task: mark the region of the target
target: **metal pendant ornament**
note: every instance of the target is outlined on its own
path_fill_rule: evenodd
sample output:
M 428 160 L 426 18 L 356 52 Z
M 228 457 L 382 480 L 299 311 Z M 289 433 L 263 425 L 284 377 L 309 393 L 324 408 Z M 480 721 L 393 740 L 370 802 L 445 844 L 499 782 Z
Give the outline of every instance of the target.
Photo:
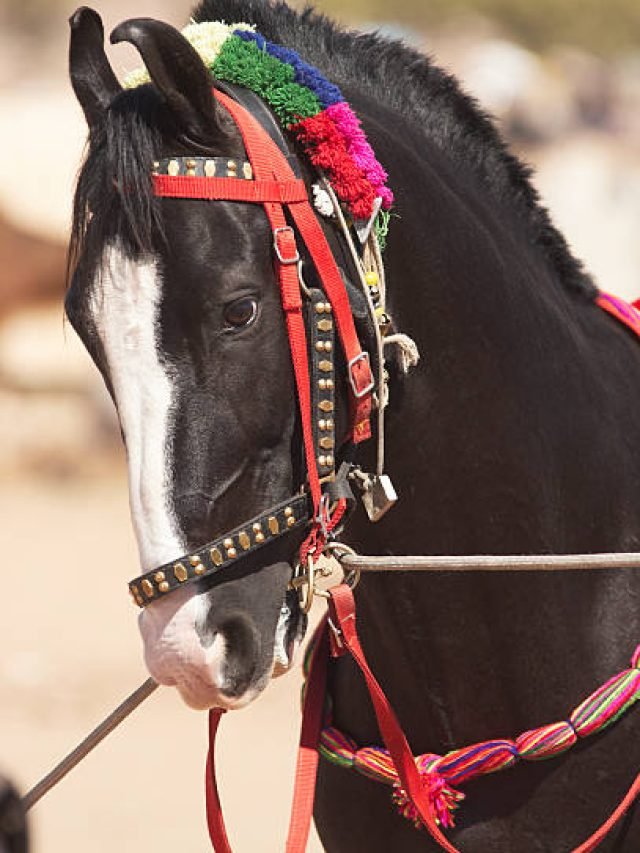
M 362 490 L 361 500 L 370 521 L 374 523 L 380 521 L 383 517 L 394 505 L 397 501 L 398 497 L 390 477 L 385 474 L 380 475 L 370 475 L 362 484 Z

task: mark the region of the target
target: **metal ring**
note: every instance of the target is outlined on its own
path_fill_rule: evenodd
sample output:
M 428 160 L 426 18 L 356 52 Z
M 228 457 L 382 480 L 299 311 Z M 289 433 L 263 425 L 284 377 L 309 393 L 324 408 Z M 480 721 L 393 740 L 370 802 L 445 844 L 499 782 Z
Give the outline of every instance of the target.
M 331 556 L 335 558 L 342 568 L 344 576 L 344 581 L 353 591 L 360 581 L 361 573 L 359 569 L 354 569 L 346 572 L 343 567 L 340 558 L 346 555 L 355 557 L 358 556 L 354 549 L 350 546 L 344 543 L 337 541 L 332 541 L 325 544 L 325 551 L 329 552 Z
M 309 553 L 306 563 L 306 569 L 303 575 L 298 573 L 302 568 L 301 564 L 297 563 L 294 576 L 289 585 L 289 587 L 297 592 L 300 608 L 305 615 L 311 610 L 315 593 L 315 567 L 313 563 L 313 557 Z

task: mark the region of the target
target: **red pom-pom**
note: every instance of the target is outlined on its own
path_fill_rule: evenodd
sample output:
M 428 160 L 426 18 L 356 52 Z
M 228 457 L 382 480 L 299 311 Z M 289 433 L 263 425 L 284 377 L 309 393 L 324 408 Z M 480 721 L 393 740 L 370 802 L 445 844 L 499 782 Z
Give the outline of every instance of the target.
M 356 219 L 368 219 L 372 214 L 376 197 L 375 189 L 361 168 L 357 166 L 347 148 L 345 139 L 330 116 L 322 112 L 289 128 L 304 148 L 312 164 L 326 172 L 338 198 L 346 204 L 349 210 Z

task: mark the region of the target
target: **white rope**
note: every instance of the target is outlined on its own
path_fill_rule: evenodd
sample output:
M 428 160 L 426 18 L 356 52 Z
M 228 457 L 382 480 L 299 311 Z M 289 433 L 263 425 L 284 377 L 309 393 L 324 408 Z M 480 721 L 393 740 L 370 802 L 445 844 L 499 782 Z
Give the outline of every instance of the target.
M 414 340 L 404 333 L 393 333 L 385 337 L 383 342 L 384 346 L 393 345 L 397 346 L 400 356 L 400 367 L 404 374 L 417 365 L 420 359 L 420 354 L 417 346 Z

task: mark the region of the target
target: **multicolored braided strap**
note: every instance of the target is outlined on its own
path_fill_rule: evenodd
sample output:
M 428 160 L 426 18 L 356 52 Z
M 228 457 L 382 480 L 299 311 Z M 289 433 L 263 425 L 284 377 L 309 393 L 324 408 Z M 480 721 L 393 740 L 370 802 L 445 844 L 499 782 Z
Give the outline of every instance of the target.
M 454 812 L 466 795 L 455 788 L 479 776 L 506 769 L 520 760 L 533 761 L 550 759 L 565 752 L 580 739 L 601 732 L 618 719 L 640 699 L 640 644 L 633 654 L 630 668 L 620 672 L 595 691 L 573 710 L 568 719 L 524 732 L 513 740 L 505 739 L 486 741 L 452 751 L 443 756 L 427 753 L 416 757 L 416 763 L 431 797 L 434 810 L 440 824 L 447 828 L 454 826 Z M 350 768 L 374 780 L 394 787 L 393 798 L 400 813 L 418 827 L 422 825 L 398 782 L 398 778 L 387 750 L 379 747 L 358 747 L 355 741 L 331 725 L 323 729 L 319 748 L 321 755 L 332 763 L 345 768 Z

